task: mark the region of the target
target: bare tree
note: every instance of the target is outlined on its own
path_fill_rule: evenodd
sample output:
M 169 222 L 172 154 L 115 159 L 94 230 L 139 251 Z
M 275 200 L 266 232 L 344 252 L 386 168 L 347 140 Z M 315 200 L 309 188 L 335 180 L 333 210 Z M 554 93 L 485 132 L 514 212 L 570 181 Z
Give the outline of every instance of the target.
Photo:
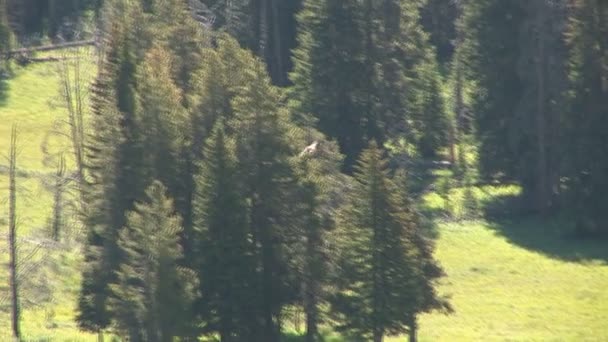
M 65 175 L 65 159 L 62 153 L 60 156 L 54 181 L 55 181 L 53 192 L 54 192 L 53 217 L 52 222 L 52 236 L 55 241 L 59 241 L 62 224 L 63 202 L 64 189 L 67 184 L 68 180 Z
M 68 117 L 67 122 L 69 126 L 70 132 L 69 136 L 72 147 L 77 169 L 77 179 L 79 188 L 84 180 L 84 149 L 85 143 L 84 120 L 85 101 L 88 95 L 88 89 L 87 84 L 83 80 L 84 71 L 81 64 L 81 50 L 75 50 L 73 58 L 69 58 L 67 50 L 63 54 L 59 66 L 61 97 L 62 103 L 67 112 Z
M 10 275 L 12 326 L 13 337 L 18 341 L 20 338 L 20 314 L 17 267 L 16 228 L 17 224 L 16 219 L 16 169 L 17 147 L 17 128 L 13 124 L 11 135 L 11 142 L 9 154 L 9 241 L 10 259 L 9 263 Z

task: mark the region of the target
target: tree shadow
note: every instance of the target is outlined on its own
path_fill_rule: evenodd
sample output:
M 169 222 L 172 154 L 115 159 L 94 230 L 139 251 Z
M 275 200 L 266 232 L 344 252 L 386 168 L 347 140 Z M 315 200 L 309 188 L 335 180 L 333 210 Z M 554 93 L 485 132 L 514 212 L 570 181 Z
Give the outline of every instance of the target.
M 4 107 L 6 105 L 8 98 L 8 87 L 9 89 L 8 80 L 8 75 L 6 75 L 0 68 L 0 107 Z
M 608 239 L 596 238 L 586 238 L 576 234 L 573 221 L 563 215 L 557 215 L 545 217 L 527 214 L 519 197 L 515 196 L 505 196 L 497 198 L 485 206 L 485 214 L 490 228 L 500 235 L 505 237 L 508 241 L 523 248 L 540 253 L 554 259 L 577 263 L 599 262 L 603 264 L 608 264 Z
M 282 334 L 282 341 L 287 342 L 305 342 L 307 337 L 303 334 L 299 334 L 291 332 L 287 332 Z M 329 336 L 329 334 L 322 334 L 325 336 L 320 337 L 322 342 L 344 342 L 344 339 L 340 337 L 333 335 Z

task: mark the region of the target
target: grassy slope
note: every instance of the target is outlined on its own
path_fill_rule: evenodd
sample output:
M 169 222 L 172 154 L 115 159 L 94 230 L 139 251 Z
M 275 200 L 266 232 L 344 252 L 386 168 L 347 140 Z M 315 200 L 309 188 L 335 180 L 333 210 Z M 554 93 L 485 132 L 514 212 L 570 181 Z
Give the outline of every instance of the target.
M 501 225 L 489 222 L 471 222 L 460 224 L 442 224 L 437 245 L 437 256 L 450 276 L 441 287 L 441 293 L 451 294 L 456 313 L 450 316 L 434 314 L 424 316 L 421 321 L 421 341 L 471 341 L 508 340 L 563 341 L 608 341 L 608 327 L 605 321 L 605 315 L 608 311 L 608 269 L 605 242 L 579 242 L 574 250 L 581 251 L 581 260 L 573 260 L 567 255 L 551 254 L 556 245 L 564 244 L 563 237 L 541 223 L 535 224 L 513 222 Z M 540 249 L 528 249 L 512 242 L 511 234 L 527 236 L 529 240 L 536 240 Z M 585 255 L 592 255 L 588 260 Z
M 524 340 L 597 341 L 608 340 L 608 328 L 603 315 L 608 312 L 608 252 L 604 242 L 586 241 L 567 241 L 551 222 L 528 221 L 522 222 L 494 222 L 476 221 L 454 224 L 440 224 L 437 245 L 437 256 L 449 275 L 440 288 L 440 292 L 451 296 L 456 311 L 454 315 L 429 314 L 421 317 L 420 337 L 422 341 Z M 31 65 L 17 72 L 17 76 L 9 82 L 8 97 L 4 103 L 0 102 L 0 153 L 4 154 L 8 147 L 10 125 L 14 122 L 19 124 L 22 150 L 20 164 L 21 169 L 50 172 L 43 164 L 40 147 L 45 133 L 50 130 L 61 111 L 51 108 L 50 102 L 56 98 L 58 81 L 53 63 Z M 55 279 L 55 303 L 39 309 L 25 309 L 22 332 L 28 340 L 83 341 L 94 341 L 96 337 L 78 331 L 73 321 L 74 309 L 78 288 L 78 248 L 53 257 L 62 279 Z M 23 223 L 21 229 L 23 235 L 38 234 L 50 213 L 51 197 L 40 185 L 36 178 L 20 179 L 22 203 L 18 211 Z M 0 341 L 8 340 L 9 315 L 0 311 Z M 7 275 L 3 269 L 0 273 L 0 299 L 4 293 Z M 439 196 L 430 196 L 429 207 L 437 209 L 442 203 Z M 7 181 L 6 174 L 0 174 L 0 191 L 5 192 Z M 5 194 L 0 196 L 0 212 L 3 216 L 6 211 Z M 6 224 L 0 221 L 0 229 L 6 232 Z M 0 241 L 0 251 L 4 246 L 3 237 Z M 4 250 L 0 260 L 6 261 Z
M 41 185 L 40 177 L 53 171 L 52 166 L 45 166 L 42 161 L 43 154 L 41 148 L 47 132 L 58 129 L 65 133 L 65 126 L 60 125 L 65 114 L 57 105 L 59 101 L 58 92 L 59 79 L 56 63 L 42 63 L 14 69 L 15 77 L 5 83 L 6 91 L 0 99 L 0 165 L 6 165 L 5 156 L 9 149 L 11 124 L 16 124 L 18 128 L 18 169 L 29 173 L 29 177 L 19 177 L 17 181 L 18 187 L 18 208 L 17 213 L 19 220 L 18 234 L 31 240 L 44 235 L 51 212 L 52 195 Z M 91 335 L 79 332 L 74 322 L 74 306 L 80 280 L 77 269 L 80 262 L 78 246 L 72 244 L 64 246 L 59 250 L 37 253 L 34 258 L 37 262 L 43 259 L 52 260 L 52 267 L 44 268 L 48 275 L 41 277 L 49 280 L 48 288 L 52 289 L 53 295 L 52 302 L 38 308 L 34 305 L 24 305 L 22 333 L 26 340 L 94 340 Z M 8 259 L 6 252 L 6 236 L 3 232 L 0 238 L 0 262 L 3 266 L 0 272 L 0 307 L 5 309 L 0 311 L 0 341 L 9 341 L 9 330 L 10 316 L 6 310 L 8 281 L 8 273 L 5 266 Z M 8 205 L 5 200 L 8 196 L 8 176 L 0 172 L 0 230 L 6 232 L 7 226 L 5 220 Z M 56 136 L 50 140 L 53 151 L 65 150 L 69 158 L 68 144 L 65 139 Z M 27 276 L 24 292 L 35 291 L 25 288 L 39 285 L 40 279 L 33 276 Z M 31 247 L 30 243 L 24 241 L 21 254 L 26 254 Z M 88 70 L 92 70 L 92 63 L 87 63 Z

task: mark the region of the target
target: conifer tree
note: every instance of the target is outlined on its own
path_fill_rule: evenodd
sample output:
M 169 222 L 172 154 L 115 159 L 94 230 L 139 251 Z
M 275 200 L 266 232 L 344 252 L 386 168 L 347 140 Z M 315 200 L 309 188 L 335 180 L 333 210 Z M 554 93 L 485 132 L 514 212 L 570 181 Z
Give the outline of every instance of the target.
M 279 0 L 199 0 L 206 5 L 201 14 L 206 17 L 206 21 L 219 31 L 228 33 L 237 39 L 242 46 L 248 49 L 265 61 L 270 76 L 274 84 L 280 86 L 285 86 L 289 84 L 288 73 L 292 69 L 291 52 L 296 46 L 296 14 L 301 8 L 302 0 L 283 1 Z
M 240 179 L 238 177 L 233 142 L 225 136 L 223 122 L 216 123 L 213 135 L 209 138 L 205 151 L 206 158 L 202 164 L 200 173 L 197 177 L 197 189 L 194 202 L 195 214 L 197 264 L 200 281 L 201 297 L 199 304 L 205 326 L 205 333 L 217 333 L 222 341 L 244 341 L 255 334 L 260 320 L 250 313 L 256 295 L 255 272 L 253 260 L 253 247 L 247 223 L 247 208 Z
M 472 81 L 476 88 L 472 109 L 475 116 L 477 138 L 479 142 L 479 160 L 481 176 L 488 179 L 499 178 L 517 181 L 519 168 L 518 156 L 523 155 L 529 146 L 523 142 L 522 127 L 514 117 L 522 95 L 523 83 L 517 71 L 520 51 L 519 40 L 522 24 L 525 18 L 521 0 L 513 1 L 467 1 L 464 7 L 465 36 L 462 48 L 464 55 L 460 57 L 467 70 L 467 79 Z
M 176 337 L 185 337 L 190 335 L 190 325 L 193 320 L 190 310 L 194 295 L 195 285 L 192 281 L 193 273 L 179 266 L 179 260 L 183 257 L 179 243 L 179 235 L 181 228 L 181 220 L 175 213 L 172 202 L 166 195 L 166 188 L 156 180 L 146 191 L 147 201 L 135 204 L 135 211 L 128 213 L 126 226 L 120 233 L 118 244 L 124 259 L 117 272 L 116 283 L 111 286 L 113 296 L 110 305 L 118 329 L 132 341 L 171 341 Z
M 308 0 L 300 14 L 299 46 L 294 53 L 295 68 L 291 78 L 295 85 L 291 94 L 299 114 L 313 114 L 318 120 L 318 129 L 339 142 L 342 153 L 346 155 L 344 171 L 351 172 L 357 158 L 369 139 L 374 139 L 381 144 L 398 136 L 407 140 L 432 156 L 444 140 L 447 130 L 447 123 L 439 90 L 439 74 L 428 70 L 437 68 L 434 54 L 420 24 L 418 1 L 394 0 L 341 1 L 329 0 Z M 427 126 L 438 130 L 426 130 Z
M 114 279 L 114 272 L 121 261 L 121 254 L 117 245 L 118 235 L 125 222 L 125 212 L 132 209 L 135 201 L 143 196 L 145 188 L 144 155 L 142 148 L 142 138 L 139 129 L 137 92 L 136 55 L 137 47 L 133 38 L 133 20 L 138 19 L 138 7 L 125 7 L 124 21 L 114 23 L 107 35 L 107 51 L 101 63 L 99 75 L 94 83 L 91 101 L 93 117 L 91 121 L 92 131 L 87 148 L 86 171 L 87 183 L 83 190 L 85 201 L 83 210 L 84 222 L 88 229 L 82 284 L 79 299 L 77 320 L 81 328 L 101 333 L 110 323 L 110 314 L 107 310 L 108 286 Z
M 365 84 L 371 81 L 366 73 L 367 68 L 362 57 L 364 37 L 362 27 L 361 9 L 357 1 L 307 0 L 299 16 L 298 47 L 294 52 L 294 72 L 291 77 L 294 87 L 292 95 L 296 102 L 296 110 L 300 116 L 312 114 L 318 121 L 318 129 L 338 142 L 342 153 L 345 154 L 345 170 L 351 170 L 359 152 L 364 148 L 364 128 L 362 124 L 367 111 L 363 100 Z
M 327 303 L 328 289 L 331 285 L 329 275 L 331 265 L 330 234 L 335 225 L 334 216 L 337 205 L 340 201 L 340 185 L 345 186 L 348 182 L 347 177 L 340 173 L 341 158 L 337 152 L 338 148 L 327 141 L 320 134 L 309 129 L 306 134 L 310 139 L 315 135 L 317 140 L 313 141 L 314 150 L 304 150 L 299 156 L 295 166 L 298 182 L 298 214 L 301 238 L 301 246 L 297 246 L 299 253 L 301 279 L 301 300 L 306 318 L 306 342 L 322 341 L 319 329 L 324 320 L 322 306 Z
M 141 137 L 142 150 L 146 151 L 144 159 L 144 183 L 149 183 L 151 179 L 157 179 L 167 186 L 169 193 L 173 197 L 178 196 L 180 188 L 179 178 L 180 172 L 180 153 L 185 147 L 187 134 L 183 133 L 189 125 L 186 114 L 181 101 L 181 92 L 172 79 L 172 66 L 174 62 L 171 54 L 161 44 L 155 44 L 146 54 L 142 63 L 138 68 L 137 80 L 138 86 L 138 102 L 137 109 L 138 127 Z
M 349 203 L 342 208 L 338 221 L 338 240 L 340 251 L 340 268 L 336 281 L 337 292 L 332 299 L 332 308 L 341 322 L 339 329 L 344 330 L 354 337 L 375 341 L 381 341 L 385 335 L 396 335 L 408 331 L 407 327 L 414 328 L 412 318 L 420 311 L 424 311 L 428 304 L 425 298 L 429 291 L 424 288 L 423 284 L 427 284 L 425 267 L 430 257 L 426 249 L 427 245 L 417 240 L 418 229 L 411 210 L 403 199 L 400 190 L 389 176 L 386 161 L 376 144 L 372 143 L 369 149 L 363 152 L 355 174 L 356 184 L 349 196 Z
M 393 180 L 398 189 L 399 202 L 402 206 L 407 214 L 408 222 L 410 228 L 407 232 L 410 239 L 418 252 L 415 263 L 419 273 L 415 281 L 419 294 L 415 301 L 415 307 L 414 311 L 409 313 L 408 318 L 408 333 L 410 342 L 417 342 L 417 332 L 418 326 L 417 319 L 417 315 L 421 313 L 427 313 L 433 311 L 439 311 L 445 313 L 449 313 L 453 312 L 453 307 L 446 298 L 439 295 L 436 289 L 437 283 L 442 277 L 446 276 L 445 272 L 433 256 L 434 248 L 434 241 L 428 237 L 424 229 L 421 217 L 409 192 L 407 177 L 404 170 L 398 170 L 393 178 Z
M 244 72 L 246 77 L 237 97 L 233 101 L 235 116 L 232 127 L 236 140 L 239 173 L 244 182 L 245 196 L 248 202 L 248 217 L 253 243 L 256 247 L 254 251 L 254 258 L 257 270 L 256 281 L 259 287 L 255 307 L 262 321 L 263 331 L 255 340 L 276 341 L 280 339 L 281 313 L 284 305 L 294 301 L 293 269 L 295 265 L 290 264 L 291 246 L 297 241 L 298 235 L 295 219 L 295 208 L 291 205 L 295 199 L 296 180 L 289 158 L 295 154 L 289 134 L 290 128 L 289 114 L 277 106 L 281 101 L 278 89 L 272 86 L 261 62 L 250 57 L 250 68 Z
M 566 120 L 566 150 L 570 152 L 566 170 L 570 180 L 569 184 L 570 192 L 568 204 L 572 207 L 578 222 L 578 231 L 583 234 L 605 234 L 608 230 L 605 225 L 607 214 L 605 200 L 608 187 L 606 183 L 606 170 L 608 163 L 606 156 L 606 148 L 608 141 L 606 116 L 608 112 L 608 52 L 608 43 L 606 39 L 608 32 L 608 5 L 603 1 L 574 1 L 567 32 L 567 40 L 569 47 L 569 73 L 571 92 L 571 107 Z

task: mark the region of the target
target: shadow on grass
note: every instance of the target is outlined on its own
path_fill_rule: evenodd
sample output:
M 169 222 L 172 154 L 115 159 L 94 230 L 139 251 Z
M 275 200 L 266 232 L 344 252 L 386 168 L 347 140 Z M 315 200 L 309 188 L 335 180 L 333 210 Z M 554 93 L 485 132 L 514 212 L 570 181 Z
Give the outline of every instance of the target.
M 283 333 L 282 336 L 282 341 L 285 342 L 304 342 L 307 340 L 306 339 L 305 335 L 301 334 L 293 333 Z M 325 342 L 345 342 L 345 340 L 333 334 L 329 337 L 329 332 L 322 337 L 320 341 Z
M 485 206 L 485 215 L 490 227 L 498 234 L 505 237 L 510 242 L 523 248 L 543 254 L 551 258 L 565 261 L 582 263 L 596 261 L 608 264 L 608 239 L 587 238 L 574 234 L 574 223 L 566 217 L 558 215 L 551 217 L 542 217 L 531 215 L 525 210 L 518 196 L 505 196 L 496 198 Z
M 0 107 L 2 107 L 6 105 L 8 97 L 8 80 L 7 78 L 8 76 L 4 74 L 4 73 L 0 68 Z

